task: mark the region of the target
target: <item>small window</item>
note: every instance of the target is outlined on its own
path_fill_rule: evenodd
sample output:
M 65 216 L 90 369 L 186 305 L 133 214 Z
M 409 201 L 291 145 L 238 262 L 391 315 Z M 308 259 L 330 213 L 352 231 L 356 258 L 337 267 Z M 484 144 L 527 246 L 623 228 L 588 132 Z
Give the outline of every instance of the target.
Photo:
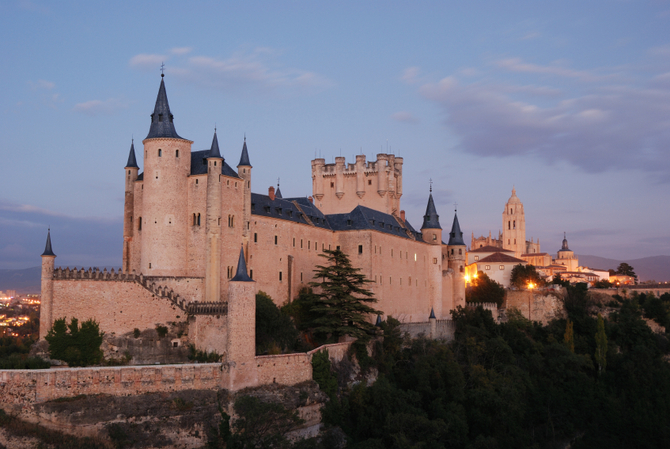
M 308 240 L 308 250 L 311 249 L 311 241 Z
M 236 181 L 235 183 L 235 188 L 239 187 L 238 186 L 238 184 Z
M 371 185 L 372 183 L 372 181 L 370 180 L 368 180 L 368 185 Z
M 516 229 L 516 223 L 514 219 L 513 224 L 513 229 Z
M 303 274 L 301 271 L 300 276 L 300 280 L 302 283 L 303 279 Z
M 301 242 L 300 247 L 302 250 L 303 246 L 303 239 L 301 239 L 300 244 Z
M 459 249 L 458 254 L 461 255 L 462 255 L 462 249 Z
M 511 229 L 511 221 L 508 221 L 508 230 Z
M 138 224 L 138 230 L 141 231 L 142 229 L 142 217 L 139 217 Z
M 330 185 L 331 188 L 335 187 L 334 186 L 334 182 L 331 182 Z
M 295 247 L 296 243 L 296 241 L 294 237 L 292 240 L 292 246 Z
M 505 268 L 505 266 L 504 265 L 500 265 L 499 268 L 499 270 L 504 270 Z
M 514 243 L 516 246 L 517 243 L 516 239 L 514 239 Z
M 252 280 L 253 278 L 253 271 L 251 268 L 249 271 L 249 276 Z
M 392 258 L 394 254 L 394 250 L 392 249 L 391 249 L 391 256 Z
M 363 245 L 358 245 L 358 253 L 361 254 L 363 253 Z
M 199 181 L 197 178 L 195 181 L 196 186 L 198 183 L 199 185 Z
M 485 270 L 490 270 L 491 268 L 491 266 L 489 265 L 485 265 Z
M 159 122 L 162 122 L 163 120 L 163 114 L 159 114 L 158 117 L 159 118 Z
M 179 155 L 179 150 L 176 150 L 176 156 L 178 159 Z
M 257 243 L 257 233 L 254 233 L 254 243 Z
M 158 157 L 162 157 L 162 149 L 159 149 L 158 152 Z
M 451 255 L 454 255 L 454 250 L 452 247 L 451 251 Z
M 460 270 L 458 271 L 463 272 L 464 272 L 464 267 L 462 266 L 460 266 Z
M 150 262 L 149 264 L 149 269 L 153 268 L 152 267 L 152 265 Z
M 438 259 L 437 258 L 433 258 L 433 263 L 436 264 L 438 263 Z
M 279 281 L 282 281 L 283 279 L 283 274 L 280 270 L 279 275 Z
M 179 347 L 179 343 L 178 341 L 174 341 L 173 343 L 173 347 Z
M 274 244 L 277 245 L 278 243 L 278 236 L 275 235 L 274 238 Z
M 436 241 L 437 239 L 437 235 L 435 234 L 433 234 L 433 241 Z
M 218 217 L 218 224 L 220 227 L 221 223 L 221 217 Z
M 201 215 L 199 212 L 197 215 L 197 226 L 200 226 L 201 224 Z

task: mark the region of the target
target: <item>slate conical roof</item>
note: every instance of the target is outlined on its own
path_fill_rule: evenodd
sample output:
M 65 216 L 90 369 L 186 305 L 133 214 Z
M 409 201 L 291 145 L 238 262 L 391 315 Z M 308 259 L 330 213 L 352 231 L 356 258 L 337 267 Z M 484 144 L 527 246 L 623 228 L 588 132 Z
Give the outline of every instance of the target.
M 40 256 L 57 256 L 53 253 L 50 235 L 50 228 L 48 231 L 46 243 L 44 253 Z
M 562 246 L 561 250 L 558 251 L 570 251 L 568 244 L 566 233 L 564 231 L 564 238 L 562 242 Z
M 460 228 L 459 222 L 456 213 L 455 213 L 451 231 L 449 234 L 449 238 L 448 245 L 461 245 L 465 246 L 463 239 L 463 233 Z
M 238 166 L 251 166 L 249 159 L 249 157 L 246 142 L 246 137 L 245 137 L 242 151 L 240 160 Z
M 137 164 L 134 146 L 134 139 L 131 143 L 131 145 L 128 160 L 125 168 L 139 168 Z
M 153 114 L 151 114 L 151 124 L 149 132 L 146 138 L 177 138 L 182 139 L 177 133 L 173 121 L 173 116 L 170 110 L 164 82 L 163 75 L 162 76 Z
M 433 198 L 431 193 L 429 197 L 426 213 L 424 216 L 424 221 L 421 229 L 442 229 L 439 222 L 439 215 L 437 214 Z
M 235 275 L 230 281 L 245 282 L 253 282 L 253 280 L 248 276 L 247 271 L 243 247 L 241 247 L 240 254 L 238 262 L 237 271 Z
M 208 158 L 219 158 L 223 159 L 220 153 L 217 135 L 216 130 L 215 130 L 211 147 L 210 151 L 207 157 Z
M 434 310 L 435 309 L 431 308 L 431 312 L 429 318 L 430 319 L 436 319 L 435 312 L 434 314 Z
M 277 189 L 275 193 L 275 197 L 278 198 L 282 199 L 283 198 L 281 192 L 280 188 L 278 186 Z

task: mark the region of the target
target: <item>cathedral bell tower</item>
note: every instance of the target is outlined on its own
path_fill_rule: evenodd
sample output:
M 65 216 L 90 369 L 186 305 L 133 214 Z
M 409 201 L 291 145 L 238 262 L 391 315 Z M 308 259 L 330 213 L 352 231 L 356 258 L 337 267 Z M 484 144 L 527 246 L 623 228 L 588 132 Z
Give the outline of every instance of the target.
M 516 194 L 516 191 L 513 187 L 512 195 L 506 204 L 502 216 L 502 223 L 503 227 L 502 238 L 502 247 L 507 250 L 514 251 L 514 257 L 519 258 L 526 252 L 525 218 L 523 205 Z

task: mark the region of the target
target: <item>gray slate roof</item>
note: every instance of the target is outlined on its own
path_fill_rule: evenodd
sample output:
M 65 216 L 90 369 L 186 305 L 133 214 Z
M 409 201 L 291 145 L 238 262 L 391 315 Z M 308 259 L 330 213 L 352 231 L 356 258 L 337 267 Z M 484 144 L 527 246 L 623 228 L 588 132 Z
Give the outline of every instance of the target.
M 153 138 L 175 138 L 182 139 L 177 133 L 173 121 L 173 116 L 170 111 L 169 105 L 164 82 L 163 75 L 162 75 L 159 89 L 153 114 L 151 114 L 151 124 L 149 132 L 146 139 Z
M 208 157 L 211 158 L 222 158 L 221 153 L 220 155 L 218 140 L 217 135 L 215 130 L 214 134 L 213 139 Z
M 196 151 L 191 153 L 191 175 L 206 174 L 207 172 L 207 163 L 206 159 L 210 156 L 210 149 L 206 150 Z M 222 163 L 222 174 L 228 176 L 236 178 L 240 178 L 235 170 L 230 167 L 225 161 L 225 158 Z
M 135 152 L 134 147 L 134 139 L 131 143 L 131 145 L 128 160 L 125 168 L 139 168 L 137 164 Z
M 424 216 L 424 221 L 421 229 L 442 229 L 439 222 L 439 215 L 437 214 L 433 198 L 431 193 L 429 196 L 426 212 Z
M 246 137 L 245 137 L 242 151 L 240 160 L 238 166 L 251 166 L 249 159 L 249 157 L 246 142 Z
M 449 238 L 448 245 L 460 245 L 465 246 L 463 239 L 463 232 L 461 232 L 460 226 L 458 220 L 457 214 L 455 213 L 451 231 L 449 234 Z
M 50 235 L 50 228 L 48 231 L 46 243 L 44 252 L 43 252 L 42 256 L 57 256 L 53 253 Z
M 244 254 L 243 246 L 242 245 L 238 261 L 237 271 L 235 275 L 230 281 L 243 282 L 255 282 L 248 276 Z

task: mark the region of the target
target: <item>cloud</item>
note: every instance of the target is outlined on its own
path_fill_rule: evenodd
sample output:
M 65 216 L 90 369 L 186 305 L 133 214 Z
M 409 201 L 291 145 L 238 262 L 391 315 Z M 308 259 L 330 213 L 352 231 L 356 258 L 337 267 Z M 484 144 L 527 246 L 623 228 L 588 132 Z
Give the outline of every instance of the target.
M 400 111 L 391 115 L 391 118 L 396 121 L 400 122 L 409 123 L 413 124 L 418 123 L 419 120 L 409 112 L 405 111 Z
M 130 59 L 129 64 L 131 67 L 136 68 L 143 71 L 150 71 L 159 69 L 162 63 L 168 59 L 165 55 L 155 54 L 138 54 Z
M 191 47 L 175 47 L 170 50 L 170 51 L 172 54 L 179 55 L 184 55 L 189 53 L 193 50 L 192 49 Z
M 419 67 L 409 67 L 404 70 L 400 80 L 402 80 L 408 84 L 414 84 L 418 81 L 417 78 L 420 72 L 420 71 Z
M 50 90 L 54 88 L 55 87 L 55 83 L 49 81 L 43 80 L 39 80 L 35 82 L 31 81 L 28 81 L 28 84 L 31 86 L 32 90 L 37 90 L 41 89 Z
M 520 58 L 509 58 L 500 60 L 493 63 L 498 67 L 513 72 L 522 73 L 550 75 L 560 77 L 577 78 L 583 81 L 600 81 L 613 75 L 600 75 L 587 71 L 579 71 L 568 68 L 558 64 L 546 66 L 525 62 Z
M 318 89 L 331 87 L 335 84 L 327 78 L 315 72 L 286 67 L 277 61 L 280 52 L 271 48 L 261 47 L 249 52 L 239 52 L 227 58 L 223 58 L 204 55 L 197 55 L 175 60 L 166 68 L 166 72 L 183 80 L 205 88 L 219 90 L 236 91 L 240 89 L 254 89 L 266 91 L 280 89 Z M 150 67 L 154 68 L 167 58 L 161 55 L 139 54 L 130 59 L 130 66 L 145 70 Z M 184 56 L 192 50 L 185 47 L 172 49 L 171 52 L 179 56 Z
M 464 152 L 486 157 L 531 156 L 542 159 L 549 163 L 565 161 L 588 172 L 600 172 L 610 169 L 638 169 L 654 175 L 658 181 L 670 182 L 670 128 L 667 124 L 667 118 L 670 114 L 670 88 L 659 86 L 660 80 L 654 78 L 637 84 L 601 84 L 584 87 L 580 83 L 579 95 L 569 96 L 565 89 L 538 88 L 533 85 L 495 83 L 491 74 L 482 80 L 464 83 L 456 76 L 449 76 L 437 82 L 421 85 L 420 92 L 424 97 L 442 106 L 446 114 L 445 123 L 460 139 L 460 147 Z M 584 78 L 585 71 L 575 71 L 559 68 L 548 69 L 516 59 L 510 59 L 497 67 L 522 69 L 531 74 L 557 73 L 572 78 Z M 540 95 L 544 91 L 549 95 Z
M 98 100 L 92 100 L 76 104 L 73 108 L 74 111 L 83 113 L 90 116 L 108 115 L 113 114 L 119 110 L 127 107 L 129 103 L 115 98 L 111 98 L 104 101 Z

